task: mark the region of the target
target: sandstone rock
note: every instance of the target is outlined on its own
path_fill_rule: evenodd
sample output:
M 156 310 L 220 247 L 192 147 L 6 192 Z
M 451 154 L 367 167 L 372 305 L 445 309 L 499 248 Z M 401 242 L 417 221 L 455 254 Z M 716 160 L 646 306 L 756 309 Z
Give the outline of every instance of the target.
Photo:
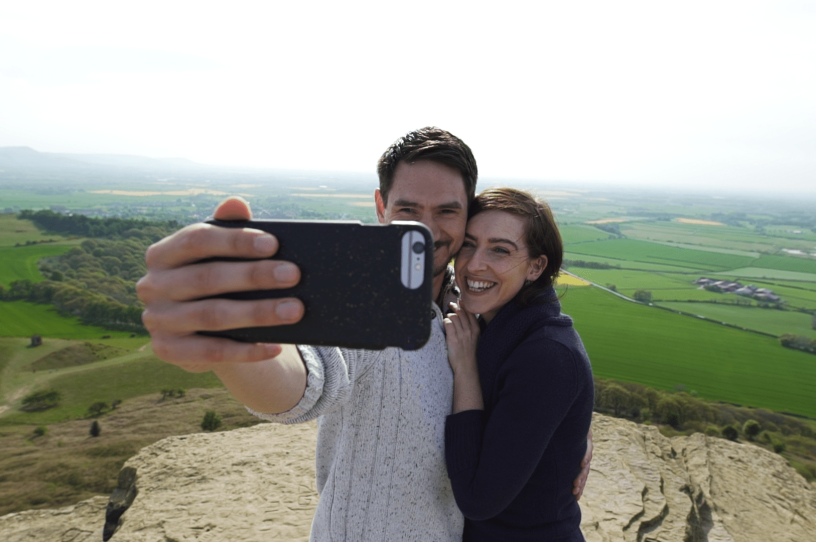
M 588 542 L 701 542 L 816 541 L 816 490 L 794 471 L 781 456 L 747 443 L 737 443 L 696 434 L 688 437 L 665 438 L 654 428 L 596 414 L 593 424 L 595 449 L 590 480 L 580 504 L 583 512 L 582 529 Z M 307 540 L 317 496 L 314 483 L 315 423 L 297 426 L 261 425 L 229 432 L 168 438 L 146 448 L 125 464 L 136 471 L 135 488 L 125 477 L 115 502 L 126 502 L 124 496 L 139 491 L 110 541 L 114 542 L 169 541 L 228 541 Z M 32 511 L 0 517 L 0 539 L 13 541 L 38 540 L 100 540 L 105 519 L 105 499 L 98 497 L 65 509 Z
M 102 531 L 105 520 L 105 509 L 108 501 L 107 497 L 97 496 L 74 505 L 58 509 L 32 510 L 10 514 L 0 517 L 0 539 L 4 542 L 49 542 L 53 541 L 68 542 L 96 542 L 102 539 Z
M 708 437 L 699 433 L 686 437 L 665 438 L 654 427 L 642 426 L 622 420 L 596 415 L 592 423 L 595 449 L 589 481 L 581 502 L 583 515 L 582 529 L 588 542 L 647 541 L 707 542 L 789 541 L 794 542 L 816 540 L 816 490 L 778 455 L 757 446 Z

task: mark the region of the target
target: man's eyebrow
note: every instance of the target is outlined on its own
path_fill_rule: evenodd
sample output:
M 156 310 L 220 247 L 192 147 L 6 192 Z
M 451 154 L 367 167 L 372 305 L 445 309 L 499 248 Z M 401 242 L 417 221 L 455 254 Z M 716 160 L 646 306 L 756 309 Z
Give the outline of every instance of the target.
M 419 204 L 416 202 L 404 199 L 396 199 L 393 204 L 394 206 L 405 207 L 419 207 Z
M 488 241 L 490 243 L 502 243 L 510 245 L 518 251 L 518 247 L 516 243 L 508 239 L 502 238 L 489 238 Z M 465 232 L 465 238 L 469 239 L 473 241 L 477 241 L 477 238 L 471 234 Z
M 438 208 L 451 209 L 462 209 L 463 207 L 460 201 L 452 201 L 451 202 L 443 203 L 437 206 Z

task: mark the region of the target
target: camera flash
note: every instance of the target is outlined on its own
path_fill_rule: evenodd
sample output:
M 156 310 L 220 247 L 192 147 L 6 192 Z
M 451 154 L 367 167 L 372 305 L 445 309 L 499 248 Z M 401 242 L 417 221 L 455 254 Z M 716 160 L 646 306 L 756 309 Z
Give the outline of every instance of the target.
M 421 265 L 420 264 L 416 264 L 415 267 L 416 270 L 420 270 L 421 269 Z

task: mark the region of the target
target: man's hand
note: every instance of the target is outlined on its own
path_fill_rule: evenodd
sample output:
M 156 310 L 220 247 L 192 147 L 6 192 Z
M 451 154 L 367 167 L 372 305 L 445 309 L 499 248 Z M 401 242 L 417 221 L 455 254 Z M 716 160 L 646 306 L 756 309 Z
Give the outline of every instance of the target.
M 582 468 L 578 476 L 574 482 L 573 494 L 575 495 L 576 501 L 580 500 L 585 488 L 590 469 L 590 465 L 594 446 L 592 438 L 591 428 L 587 436 L 587 450 L 583 459 L 580 464 Z
M 228 292 L 292 287 L 300 280 L 300 271 L 293 263 L 272 260 L 196 263 L 215 256 L 252 259 L 269 258 L 277 252 L 278 242 L 274 236 L 260 230 L 223 228 L 206 224 L 195 224 L 186 227 L 152 245 L 146 252 L 147 274 L 137 282 L 137 294 L 146 306 L 142 319 L 151 336 L 153 349 L 159 358 L 193 372 L 211 370 L 226 362 L 254 362 L 275 357 L 282 351 L 278 344 L 248 344 L 230 340 L 197 335 L 195 331 L 289 324 L 299 321 L 303 315 L 303 304 L 296 298 L 250 301 L 237 301 L 222 299 L 200 299 Z M 251 212 L 247 203 L 239 198 L 230 198 L 220 204 L 213 217 L 220 220 L 250 220 Z

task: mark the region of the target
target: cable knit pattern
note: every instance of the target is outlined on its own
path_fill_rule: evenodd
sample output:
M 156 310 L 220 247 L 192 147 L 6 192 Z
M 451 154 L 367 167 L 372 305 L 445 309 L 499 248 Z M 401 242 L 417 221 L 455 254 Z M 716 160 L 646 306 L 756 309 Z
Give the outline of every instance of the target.
M 444 440 L 445 420 L 452 406 L 452 375 L 448 362 L 441 314 L 435 304 L 431 338 L 421 350 L 409 351 L 393 348 L 374 351 L 298 346 L 308 370 L 307 389 L 301 401 L 289 412 L 273 415 L 257 414 L 266 419 L 281 423 L 297 423 L 319 418 L 316 464 L 317 487 L 320 497 L 312 527 L 311 541 L 461 541 L 464 520 L 455 503 L 444 461 Z

